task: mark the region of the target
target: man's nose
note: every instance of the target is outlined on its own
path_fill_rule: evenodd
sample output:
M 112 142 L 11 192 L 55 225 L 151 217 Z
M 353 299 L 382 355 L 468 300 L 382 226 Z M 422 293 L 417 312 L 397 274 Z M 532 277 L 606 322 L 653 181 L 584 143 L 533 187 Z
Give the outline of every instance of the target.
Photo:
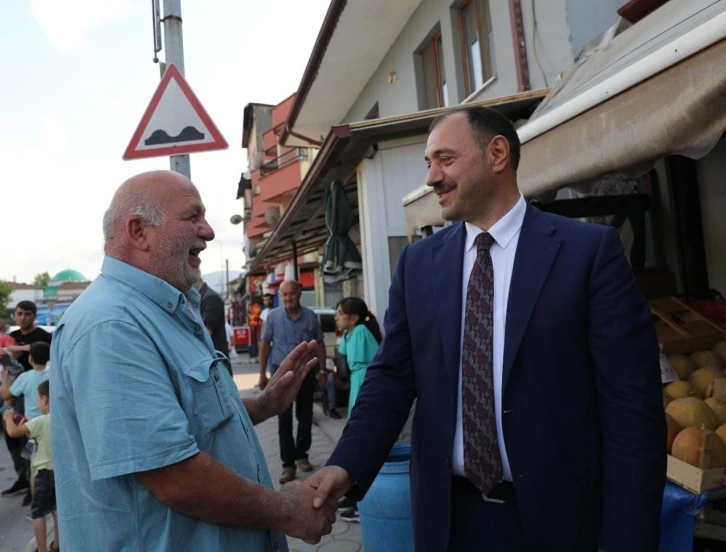
M 200 237 L 206 241 L 212 241 L 215 237 L 215 233 L 211 226 L 205 219 L 200 227 L 198 234 Z
M 429 186 L 433 186 L 444 181 L 445 177 L 444 173 L 439 166 L 434 162 L 429 168 L 426 177 L 425 183 Z

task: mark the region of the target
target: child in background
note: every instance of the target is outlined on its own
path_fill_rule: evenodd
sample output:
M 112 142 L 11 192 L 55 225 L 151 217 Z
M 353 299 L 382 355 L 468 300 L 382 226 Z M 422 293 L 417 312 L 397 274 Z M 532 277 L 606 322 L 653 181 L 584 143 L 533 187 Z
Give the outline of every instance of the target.
M 12 384 L 3 375 L 2 385 L 0 388 L 0 394 L 3 400 L 8 400 L 22 396 L 24 399 L 24 411 L 25 417 L 29 420 L 41 415 L 37 403 L 37 389 L 39 384 L 43 381 L 49 379 L 49 372 L 45 370 L 47 364 L 50 356 L 50 348 L 48 344 L 43 342 L 34 342 L 30 347 L 29 363 L 31 364 L 32 370 L 21 373 Z
M 346 357 L 350 372 L 349 416 L 352 411 L 359 392 L 365 377 L 366 371 L 368 366 L 375 356 L 382 338 L 380 328 L 375 316 L 369 312 L 367 305 L 363 300 L 357 297 L 346 297 L 337 304 L 336 325 L 343 335 L 339 348 L 339 352 Z M 342 499 L 338 507 L 347 509 L 341 512 L 341 520 L 359 522 L 359 515 L 356 503 L 347 499 Z
M 20 437 L 25 436 L 35 440 L 36 448 L 31 460 L 32 488 L 31 516 L 37 547 L 37 552 L 55 552 L 59 550 L 59 533 L 56 509 L 56 501 L 54 475 L 52 462 L 50 413 L 49 398 L 49 382 L 47 378 L 38 385 L 36 393 L 36 402 L 40 415 L 22 425 L 17 425 L 14 419 L 12 411 L 6 411 L 3 416 L 6 426 L 6 432 L 12 437 Z M 52 514 L 54 523 L 54 539 L 49 548 L 46 545 L 47 530 L 45 518 L 48 514 Z
M 10 353 L 4 350 L 0 346 L 0 387 L 5 379 L 9 389 L 17 378 L 25 370 L 18 360 L 21 353 Z M 6 408 L 12 408 L 14 400 L 12 398 L 0 401 L 0 413 Z M 4 346 L 14 345 L 15 341 L 12 337 L 5 335 L 9 339 Z

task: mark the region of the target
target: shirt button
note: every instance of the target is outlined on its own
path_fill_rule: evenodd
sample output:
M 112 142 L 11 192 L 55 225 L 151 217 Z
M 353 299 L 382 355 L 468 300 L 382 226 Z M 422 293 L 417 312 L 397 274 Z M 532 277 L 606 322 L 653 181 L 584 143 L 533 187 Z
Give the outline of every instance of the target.
M 198 331 L 201 329 L 199 324 L 195 324 L 195 330 Z
M 169 309 L 173 308 L 173 305 L 170 301 L 169 303 L 168 301 L 167 306 Z
M 213 377 L 215 382 L 218 382 L 219 380 L 219 374 L 214 374 L 214 376 Z

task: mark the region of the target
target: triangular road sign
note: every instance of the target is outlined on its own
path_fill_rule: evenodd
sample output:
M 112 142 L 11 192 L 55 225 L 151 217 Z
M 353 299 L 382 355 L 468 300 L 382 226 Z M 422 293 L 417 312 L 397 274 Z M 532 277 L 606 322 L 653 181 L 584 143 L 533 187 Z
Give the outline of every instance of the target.
M 228 144 L 201 104 L 175 64 L 170 64 L 167 69 L 123 155 L 123 160 L 129 160 L 160 156 L 180 155 L 227 148 Z

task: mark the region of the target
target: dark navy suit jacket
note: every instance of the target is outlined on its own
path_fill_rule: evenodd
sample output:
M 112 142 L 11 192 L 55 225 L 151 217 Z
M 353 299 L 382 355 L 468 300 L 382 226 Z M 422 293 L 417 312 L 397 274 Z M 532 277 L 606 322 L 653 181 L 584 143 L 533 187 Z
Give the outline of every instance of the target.
M 506 321 L 502 392 L 503 432 L 517 495 L 518 507 L 528 549 L 557 552 L 595 552 L 599 546 L 606 552 L 656 552 L 659 539 L 659 518 L 666 471 L 666 428 L 663 410 L 658 344 L 648 305 L 637 287 L 616 230 L 548 214 L 528 205 L 521 231 L 511 281 Z M 461 222 L 407 247 L 401 255 L 390 288 L 384 341 L 368 371 L 350 420 L 328 464 L 342 466 L 354 479 L 361 494 L 370 487 L 407 418 L 413 399 L 418 398 L 412 434 L 411 489 L 417 551 L 443 552 L 447 548 L 451 519 L 451 459 L 455 431 L 461 331 L 463 254 L 466 231 Z

